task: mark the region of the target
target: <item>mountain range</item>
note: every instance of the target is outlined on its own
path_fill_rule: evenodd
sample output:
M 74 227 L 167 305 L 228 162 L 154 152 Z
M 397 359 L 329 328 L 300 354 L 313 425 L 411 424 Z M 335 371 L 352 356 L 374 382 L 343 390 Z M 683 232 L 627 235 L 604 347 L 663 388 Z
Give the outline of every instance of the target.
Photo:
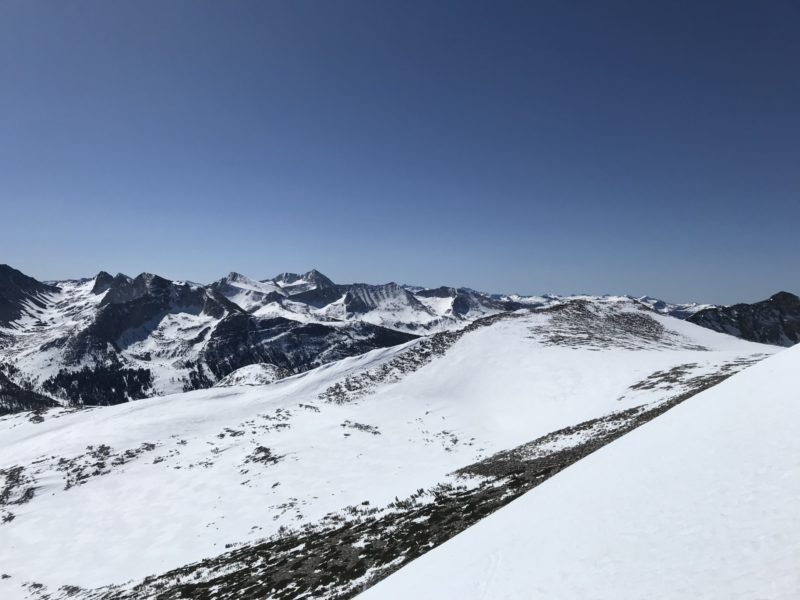
M 594 296 L 524 296 L 481 293 L 471 289 L 447 287 L 423 288 L 396 284 L 337 284 L 315 269 L 303 274 L 283 273 L 267 280 L 255 280 L 234 272 L 208 285 L 171 280 L 146 272 L 135 277 L 101 272 L 88 279 L 40 282 L 8 266 L 0 264 L 0 413 L 56 406 L 108 405 L 158 395 L 206 388 L 232 380 L 245 381 L 249 375 L 256 382 L 300 373 L 324 364 L 377 349 L 398 345 L 433 333 L 458 330 L 481 317 L 523 310 L 536 310 L 582 299 L 592 301 Z M 671 304 L 649 297 L 629 298 L 657 313 L 674 316 L 714 330 L 753 341 L 788 346 L 800 341 L 800 298 L 782 291 L 764 302 L 726 307 L 694 304 Z

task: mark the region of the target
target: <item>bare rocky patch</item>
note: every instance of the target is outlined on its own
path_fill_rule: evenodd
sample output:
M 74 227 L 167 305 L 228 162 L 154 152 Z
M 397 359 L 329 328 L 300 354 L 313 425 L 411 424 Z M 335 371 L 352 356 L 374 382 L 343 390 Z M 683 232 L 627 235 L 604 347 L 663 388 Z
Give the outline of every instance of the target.
M 87 452 L 71 458 L 60 457 L 54 468 L 63 473 L 65 481 L 65 491 L 75 486 L 85 484 L 90 478 L 109 474 L 115 469 L 141 456 L 156 449 L 156 444 L 146 442 L 137 447 L 115 452 L 110 446 L 103 444 L 96 446 L 87 446 Z

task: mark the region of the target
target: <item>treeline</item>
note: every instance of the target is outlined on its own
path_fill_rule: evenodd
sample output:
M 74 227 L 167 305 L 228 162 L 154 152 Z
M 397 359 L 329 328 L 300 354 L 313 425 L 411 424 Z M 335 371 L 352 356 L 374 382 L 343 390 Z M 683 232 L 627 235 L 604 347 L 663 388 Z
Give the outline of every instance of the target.
M 91 368 L 87 366 L 77 371 L 60 370 L 56 375 L 44 382 L 43 387 L 48 393 L 67 399 L 71 405 L 110 405 L 122 403 L 132 399 L 140 399 L 148 396 L 153 382 L 151 371 L 147 369 L 122 368 L 116 365 L 101 365 Z

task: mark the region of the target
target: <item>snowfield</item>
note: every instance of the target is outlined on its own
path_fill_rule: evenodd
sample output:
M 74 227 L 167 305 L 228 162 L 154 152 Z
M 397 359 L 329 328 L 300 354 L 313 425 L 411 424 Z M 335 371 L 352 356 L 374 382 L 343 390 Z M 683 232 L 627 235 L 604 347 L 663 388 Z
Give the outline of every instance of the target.
M 800 593 L 800 439 L 795 428 L 800 419 L 800 398 L 797 373 L 800 368 L 800 346 L 772 357 L 702 393 L 589 456 L 359 596 L 365 600 L 421 598 L 454 599 L 508 599 L 533 598 L 569 600 L 666 598 L 671 599 L 796 599 Z
M 225 386 L 99 408 L 53 410 L 0 417 L 0 557 L 0 598 L 168 598 L 316 598 L 349 597 L 413 557 L 404 548 L 371 544 L 375 537 L 411 526 L 413 535 L 436 530 L 412 512 L 502 489 L 476 466 L 523 445 L 524 460 L 540 460 L 601 438 L 648 411 L 673 403 L 779 350 L 774 347 L 747 342 L 650 311 L 624 297 L 571 301 L 550 310 L 499 314 L 460 329 L 342 360 L 261 386 L 272 377 L 253 367 L 231 374 Z M 376 587 L 367 597 L 531 597 L 541 587 L 541 597 L 621 597 L 593 593 L 626 577 L 643 580 L 622 592 L 646 598 L 687 560 L 707 543 L 724 540 L 730 527 L 703 498 L 720 498 L 720 506 L 745 524 L 752 488 L 770 502 L 757 509 L 785 526 L 786 536 L 774 530 L 752 545 L 747 531 L 730 533 L 728 553 L 759 558 L 765 545 L 780 553 L 797 532 L 797 519 L 788 523 L 779 496 L 787 489 L 797 492 L 797 447 L 779 437 L 769 441 L 766 428 L 797 422 L 797 415 L 764 374 L 746 390 L 764 387 L 758 412 L 744 391 L 725 410 L 723 396 L 751 373 L 783 373 L 797 352 L 783 354 L 678 408 L 569 469 Z M 308 561 L 307 577 L 266 566 L 265 556 Z M 332 545 L 326 552 L 345 552 L 345 571 L 317 563 L 322 555 L 311 542 Z M 688 512 L 693 502 L 714 531 L 706 534 Z M 792 574 L 778 570 L 774 590 L 784 590 Z M 463 521 L 440 529 L 445 539 L 473 521 Z M 637 555 L 654 578 L 626 562 Z M 724 561 L 708 579 L 710 585 L 727 572 Z M 485 506 L 497 507 L 512 498 L 504 492 Z M 674 530 L 668 540 L 637 541 Z M 730 480 L 708 479 L 712 466 Z M 586 586 L 571 570 L 586 570 Z M 525 577 L 543 574 L 527 588 Z M 376 519 L 396 519 L 389 528 Z M 181 592 L 179 586 L 208 586 Z

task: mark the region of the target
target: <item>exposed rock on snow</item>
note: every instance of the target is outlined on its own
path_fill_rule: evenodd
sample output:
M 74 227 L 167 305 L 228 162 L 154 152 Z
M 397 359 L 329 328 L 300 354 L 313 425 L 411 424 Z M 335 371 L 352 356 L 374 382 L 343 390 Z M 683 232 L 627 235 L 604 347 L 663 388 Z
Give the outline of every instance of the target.
M 800 535 L 800 519 L 795 502 L 800 494 L 800 442 L 793 425 L 800 419 L 800 403 L 795 392 L 800 353 L 800 348 L 785 351 L 705 391 L 581 461 L 367 591 L 363 600 L 386 600 L 426 597 L 443 599 L 516 598 L 580 600 L 587 598 L 615 599 L 668 598 L 673 599 L 788 600 L 797 596 L 800 580 L 797 564 Z M 471 472 L 501 475 L 517 467 L 505 457 L 494 467 L 470 467 Z
M 0 581 L 2 598 L 36 598 L 29 585 L 57 599 L 66 585 L 77 599 L 164 598 L 350 598 L 366 586 L 466 528 L 601 445 L 716 381 L 778 350 L 774 347 L 750 343 L 646 310 L 634 301 L 619 298 L 568 303 L 562 309 L 497 314 L 471 323 L 467 327 L 336 360 L 267 385 L 213 388 L 95 409 L 39 411 L 35 420 L 27 413 L 0 417 L 0 489 L 10 488 L 9 498 L 26 502 L 2 505 L 0 562 L 9 578 Z M 45 540 L 69 540 L 71 552 L 63 553 L 63 543 L 41 543 Z M 569 339 L 569 344 L 552 343 L 553 337 Z M 255 318 L 241 311 L 236 318 Z

